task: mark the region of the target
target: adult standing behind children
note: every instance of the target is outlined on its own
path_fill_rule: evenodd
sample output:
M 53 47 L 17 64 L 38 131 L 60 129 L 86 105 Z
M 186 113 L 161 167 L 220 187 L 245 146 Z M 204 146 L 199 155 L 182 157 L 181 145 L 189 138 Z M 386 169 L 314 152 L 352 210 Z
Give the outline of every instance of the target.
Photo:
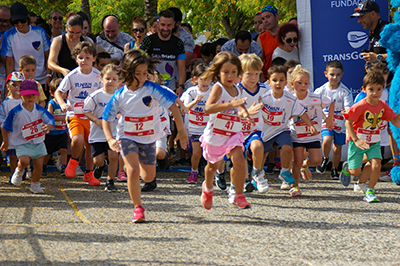
M 11 23 L 15 26 L 4 34 L 1 49 L 1 55 L 6 57 L 6 73 L 7 77 L 12 71 L 18 71 L 19 67 L 19 60 L 22 56 L 31 55 L 35 58 L 37 62 L 35 80 L 41 84 L 46 92 L 51 79 L 51 70 L 47 69 L 47 63 L 50 46 L 49 38 L 43 28 L 36 26 L 32 26 L 28 24 L 28 11 L 25 5 L 17 2 L 11 6 Z
M 239 30 L 236 34 L 234 39 L 228 41 L 221 47 L 221 51 L 225 51 L 232 52 L 238 56 L 242 54 L 250 54 L 254 53 L 261 58 L 262 54 L 262 52 L 261 48 L 257 43 L 257 42 L 252 40 L 250 32 L 243 30 Z
M 297 45 L 300 39 L 300 33 L 298 28 L 295 24 L 289 23 L 283 23 L 278 29 L 277 35 L 276 39 L 280 45 L 280 46 L 275 49 L 272 56 L 272 60 L 279 57 L 283 58 L 287 61 L 291 60 L 300 61 L 299 57 L 299 53 L 297 47 Z
M 180 97 L 184 90 L 184 84 L 186 80 L 185 64 L 186 56 L 184 43 L 177 37 L 171 34 L 175 24 L 174 19 L 174 13 L 169 10 L 164 10 L 159 13 L 158 32 L 155 34 L 148 36 L 144 39 L 140 48 L 150 56 L 156 58 L 160 58 L 161 62 L 156 66 L 156 70 L 163 76 L 165 82 L 165 86 L 169 87 L 172 90 Z M 178 86 L 176 86 L 175 77 L 178 76 Z

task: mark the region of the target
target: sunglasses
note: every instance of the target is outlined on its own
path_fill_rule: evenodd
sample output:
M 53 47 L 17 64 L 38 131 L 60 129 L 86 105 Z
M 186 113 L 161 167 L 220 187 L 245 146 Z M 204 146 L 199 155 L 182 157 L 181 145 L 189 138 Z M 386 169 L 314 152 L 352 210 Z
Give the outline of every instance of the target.
M 18 24 L 20 22 L 22 24 L 28 23 L 27 22 L 27 20 L 22 19 L 18 19 L 11 22 L 14 24 Z
M 63 20 L 63 17 L 61 16 L 57 16 L 59 17 L 55 16 L 51 18 L 56 21 L 57 19 L 61 21 Z
M 9 21 L 5 19 L 0 19 L 0 23 L 8 23 Z
M 145 28 L 136 28 L 132 29 L 132 32 L 137 33 L 138 32 L 143 33 L 145 30 Z
M 293 38 L 290 38 L 286 39 L 286 43 L 291 44 L 289 43 L 295 42 L 293 43 L 297 43 L 299 39 L 296 37 L 292 39 Z

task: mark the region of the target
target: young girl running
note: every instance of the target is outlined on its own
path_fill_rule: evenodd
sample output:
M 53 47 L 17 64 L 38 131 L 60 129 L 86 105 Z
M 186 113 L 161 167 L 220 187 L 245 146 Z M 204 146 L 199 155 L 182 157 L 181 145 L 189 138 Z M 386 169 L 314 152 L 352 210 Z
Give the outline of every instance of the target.
M 150 182 L 154 179 L 156 172 L 156 153 L 155 142 L 164 135 L 161 125 L 159 109 L 161 105 L 169 108 L 175 120 L 178 131 L 177 138 L 181 141 L 182 147 L 186 147 L 188 142 L 188 138 L 184 128 L 183 121 L 178 109 L 174 103 L 177 97 L 174 93 L 158 85 L 147 80 L 149 71 L 152 74 L 154 65 L 159 62 L 158 60 L 147 56 L 138 50 L 129 50 L 123 57 L 121 65 L 120 77 L 126 85 L 116 92 L 107 105 L 103 115 L 103 129 L 110 148 L 115 151 L 120 151 L 125 163 L 128 179 L 127 185 L 132 200 L 135 207 L 133 222 L 144 222 L 145 218 L 141 200 L 140 176 L 146 182 Z M 121 119 L 118 120 L 116 140 L 112 135 L 111 130 L 111 122 L 113 122 L 118 112 L 121 113 Z
M 294 151 L 294 165 L 292 171 L 292 175 L 296 182 L 290 190 L 290 195 L 293 197 L 297 197 L 302 196 L 298 186 L 301 172 L 302 177 L 308 182 L 311 178 L 311 173 L 308 167 L 312 166 L 316 166 L 320 164 L 322 160 L 321 151 L 321 130 L 322 120 L 325 119 L 322 109 L 329 106 L 329 115 L 325 121 L 328 128 L 333 128 L 333 118 L 334 104 L 329 97 L 319 95 L 308 91 L 309 81 L 309 72 L 300 65 L 297 65 L 291 75 L 290 80 L 291 85 L 294 89 L 295 96 L 299 99 L 299 103 L 306 109 L 306 112 L 316 131 L 310 129 L 310 127 L 299 117 L 293 118 L 293 123 L 291 123 L 291 135 Z M 304 160 L 304 153 L 306 149 L 309 154 L 309 158 Z
M 244 136 L 242 132 L 242 124 L 239 115 L 246 119 L 249 123 L 254 124 L 250 117 L 244 105 L 246 98 L 242 98 L 242 90 L 235 84 L 238 80 L 238 76 L 242 73 L 241 63 L 237 56 L 230 52 L 220 52 L 214 59 L 212 66 L 206 71 L 203 79 L 215 82 L 205 106 L 205 111 L 210 117 L 205 130 L 200 139 L 204 158 L 209 162 L 205 168 L 205 181 L 203 182 L 201 199 L 203 207 L 207 209 L 212 209 L 212 198 L 214 193 L 213 184 L 214 175 L 218 167 L 218 161 L 222 160 L 225 154 L 231 158 L 233 165 L 231 172 L 231 181 L 234 185 L 236 194 L 229 195 L 234 199 L 228 199 L 236 206 L 243 208 L 250 208 L 251 205 L 247 202 L 243 194 L 243 190 L 246 174 L 246 165 L 243 153 L 244 149 Z
M 197 183 L 199 163 L 202 155 L 202 150 L 200 144 L 200 137 L 203 133 L 209 119 L 209 115 L 205 113 L 205 105 L 211 90 L 209 89 L 211 81 L 203 79 L 207 66 L 204 62 L 195 66 L 192 72 L 192 82 L 197 86 L 194 86 L 185 91 L 181 97 L 183 104 L 190 110 L 185 119 L 186 128 L 191 142 L 193 151 L 192 152 L 191 162 L 192 170 L 186 183 Z

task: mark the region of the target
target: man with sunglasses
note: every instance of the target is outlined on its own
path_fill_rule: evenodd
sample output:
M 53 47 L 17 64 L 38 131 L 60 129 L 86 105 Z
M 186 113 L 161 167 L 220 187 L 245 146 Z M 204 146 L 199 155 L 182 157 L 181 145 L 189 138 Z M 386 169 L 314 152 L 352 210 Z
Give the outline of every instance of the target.
M 10 7 L 9 7 L 5 5 L 0 5 L 0 32 L 3 33 L 11 28 L 10 19 L 11 18 Z
M 51 70 L 47 69 L 47 62 L 50 46 L 49 38 L 43 28 L 29 25 L 28 20 L 28 10 L 22 3 L 16 2 L 11 7 L 11 22 L 14 27 L 4 33 L 1 48 L 1 56 L 5 57 L 6 67 L 6 77 L 13 71 L 18 71 L 19 67 L 19 61 L 22 56 L 29 55 L 33 56 L 36 60 L 36 71 L 35 80 L 41 84 L 46 91 L 51 79 Z
M 364 60 L 368 63 L 382 62 L 386 61 L 387 55 L 386 49 L 379 43 L 380 34 L 383 29 L 389 22 L 382 20 L 379 13 L 380 11 L 379 5 L 375 2 L 370 0 L 365 1 L 361 2 L 350 17 L 352 18 L 356 17 L 358 18 L 358 22 L 362 25 L 364 29 L 370 29 L 369 38 L 369 45 L 368 52 L 361 54 Z
M 254 53 L 261 58 L 261 49 L 259 45 L 258 45 L 256 41 L 252 40 L 250 32 L 243 30 L 241 30 L 236 33 L 235 38 L 226 42 L 221 48 L 221 52 L 224 51 L 232 52 L 238 56 L 248 53 L 249 54 Z

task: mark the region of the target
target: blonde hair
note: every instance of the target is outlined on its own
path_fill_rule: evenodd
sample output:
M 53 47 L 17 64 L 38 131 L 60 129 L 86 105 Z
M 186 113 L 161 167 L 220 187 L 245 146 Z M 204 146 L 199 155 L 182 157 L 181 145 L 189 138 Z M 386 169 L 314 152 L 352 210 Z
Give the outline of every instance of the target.
M 296 65 L 295 69 L 294 69 L 289 78 L 289 82 L 291 83 L 294 82 L 297 77 L 297 76 L 302 75 L 307 75 L 310 79 L 310 75 L 309 71 L 308 71 L 299 64 L 300 65 Z
M 105 66 L 104 67 L 101 72 L 100 75 L 103 78 L 107 72 L 112 71 L 113 71 L 118 75 L 120 69 L 117 65 L 110 63 Z
M 236 66 L 238 71 L 238 76 L 242 74 L 242 70 L 241 63 L 238 57 L 234 53 L 230 52 L 224 52 L 226 51 L 218 53 L 215 57 L 214 57 L 212 65 L 208 68 L 204 74 L 203 80 L 210 80 L 213 82 L 219 81 L 219 77 L 220 71 L 222 67 L 225 63 L 229 62 Z
M 253 54 L 241 54 L 239 57 L 243 71 L 252 71 L 250 70 L 257 71 L 261 71 L 263 67 L 263 63 L 262 61 L 256 54 L 252 53 Z

